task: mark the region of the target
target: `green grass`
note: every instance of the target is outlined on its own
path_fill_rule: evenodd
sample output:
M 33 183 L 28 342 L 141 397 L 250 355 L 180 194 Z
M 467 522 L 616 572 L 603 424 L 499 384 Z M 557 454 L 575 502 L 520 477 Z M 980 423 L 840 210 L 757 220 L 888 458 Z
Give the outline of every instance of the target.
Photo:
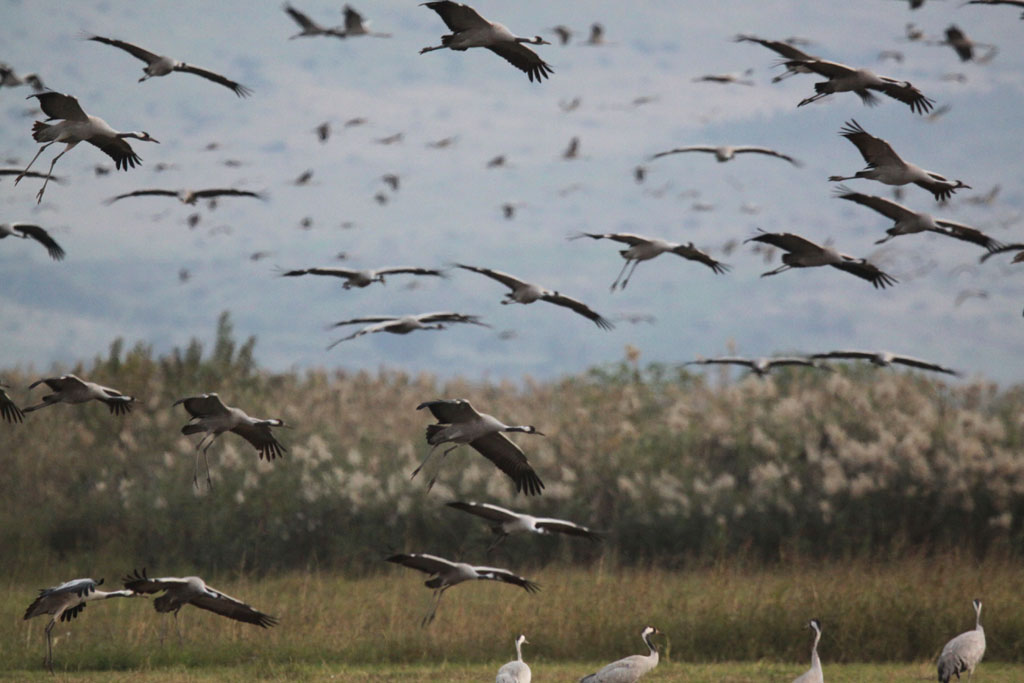
M 329 679 L 373 683 L 444 681 L 453 683 L 491 681 L 502 662 L 484 664 L 392 665 L 296 664 L 268 661 L 235 666 L 173 667 L 126 671 L 84 671 L 58 674 L 57 680 L 161 683 L 183 681 L 325 680 Z M 766 681 L 790 681 L 806 669 L 797 665 L 765 662 L 708 664 L 679 662 L 662 662 L 657 669 L 644 678 L 644 682 L 683 681 L 690 683 L 762 683 Z M 861 683 L 865 681 L 880 683 L 935 679 L 935 669 L 930 661 L 906 664 L 866 664 L 824 665 L 824 673 L 829 683 Z M 540 660 L 531 662 L 534 681 L 575 681 L 606 662 L 547 662 Z M 1024 665 L 983 662 L 976 671 L 976 683 L 1016 683 L 1024 679 Z M 38 670 L 0 673 L 0 679 L 53 681 L 48 673 Z
M 340 675 L 347 680 L 411 680 L 444 669 L 446 680 L 479 680 L 514 656 L 513 637 L 523 631 L 530 639 L 523 656 L 538 670 L 556 672 L 540 680 L 576 678 L 608 661 L 645 650 L 638 633 L 647 622 L 660 627 L 665 680 L 686 674 L 688 680 L 754 680 L 793 677 L 808 666 L 811 637 L 804 625 L 811 616 L 822 619 L 821 658 L 835 680 L 889 680 L 931 677 L 932 662 L 947 639 L 973 626 L 972 597 L 984 599 L 983 619 L 989 642 L 983 680 L 1024 680 L 1021 646 L 1024 642 L 1024 609 L 1015 589 L 1024 582 L 1024 569 L 1012 562 L 975 564 L 953 557 L 880 563 L 852 562 L 751 569 L 729 565 L 690 571 L 550 567 L 523 572 L 543 585 L 534 597 L 513 586 L 481 581 L 459 586 L 446 593 L 435 622 L 426 629 L 418 625 L 431 600 L 420 573 L 396 567 L 372 577 L 352 579 L 331 573 L 296 572 L 276 577 L 209 577 L 212 585 L 280 618 L 280 625 L 266 631 L 188 607 L 180 613 L 181 644 L 175 634 L 173 616 L 155 614 L 149 599 L 120 599 L 90 605 L 76 621 L 55 627 L 55 663 L 61 673 L 112 679 L 143 674 L 159 681 L 198 678 L 306 679 Z M 39 586 L 10 582 L 0 591 L 0 676 L 17 678 L 42 669 L 45 618 L 20 619 Z

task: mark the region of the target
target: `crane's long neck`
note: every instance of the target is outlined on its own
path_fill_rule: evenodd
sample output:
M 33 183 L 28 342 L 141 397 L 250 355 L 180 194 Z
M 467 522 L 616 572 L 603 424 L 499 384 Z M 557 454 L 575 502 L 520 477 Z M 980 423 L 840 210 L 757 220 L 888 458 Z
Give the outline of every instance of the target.
M 516 641 L 517 661 L 522 662 L 523 660 L 521 647 L 524 640 L 521 636 Z
M 535 427 L 527 425 L 519 425 L 517 426 L 505 426 L 502 431 L 510 432 L 514 432 L 533 433 L 536 431 Z
M 980 622 L 980 617 L 982 606 L 979 602 L 976 607 L 976 625 L 975 630 L 984 632 L 984 630 Z
M 648 656 L 656 658 L 658 657 L 658 651 L 656 645 L 652 643 L 650 639 L 651 633 L 646 633 L 643 637 L 644 642 L 648 646 L 649 650 L 649 654 Z
M 811 665 L 812 668 L 821 669 L 821 664 L 817 649 L 821 635 L 821 631 L 815 628 L 815 638 L 812 646 Z

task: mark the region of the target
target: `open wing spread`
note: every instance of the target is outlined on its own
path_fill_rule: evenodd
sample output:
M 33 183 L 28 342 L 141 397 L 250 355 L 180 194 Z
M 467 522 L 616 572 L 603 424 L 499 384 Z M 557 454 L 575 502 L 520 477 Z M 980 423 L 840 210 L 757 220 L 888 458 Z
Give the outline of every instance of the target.
M 263 420 L 253 424 L 240 424 L 231 431 L 243 437 L 256 448 L 261 458 L 272 460 L 276 457 L 282 457 L 287 450 L 276 440 L 270 428 L 281 422 L 277 420 Z
M 397 554 L 389 556 L 386 561 L 396 563 L 406 567 L 415 569 L 433 575 L 449 570 L 455 567 L 454 563 L 448 560 L 433 555 L 420 553 L 412 553 L 408 554 Z
M 501 581 L 521 587 L 529 593 L 534 593 L 540 590 L 540 586 L 536 583 L 502 568 L 497 568 L 477 566 L 473 568 L 481 577 L 485 579 Z
M 544 485 L 528 461 L 521 449 L 517 446 L 502 433 L 497 432 L 478 438 L 469 444 L 482 455 L 491 461 L 514 481 L 517 490 L 528 495 L 538 495 L 543 491 Z
M 448 506 L 483 518 L 493 522 L 501 523 L 518 518 L 517 514 L 509 510 L 495 505 L 484 503 L 455 501 L 447 503 Z
M 551 292 L 540 297 L 546 301 L 561 306 L 566 307 L 591 320 L 601 328 L 607 330 L 613 329 L 615 325 L 578 300 L 562 295 L 557 292 Z
M 471 421 L 479 418 L 480 414 L 473 408 L 469 401 L 462 399 L 441 399 L 422 403 L 417 406 L 417 410 L 428 408 L 439 422 L 448 424 Z
M 216 393 L 209 393 L 202 395 L 184 398 L 177 401 L 172 405 L 181 404 L 192 417 L 204 417 L 214 415 L 229 413 L 228 407 L 224 404 Z
M 60 119 L 82 121 L 88 121 L 88 116 L 81 107 L 77 99 L 70 95 L 54 92 L 32 94 L 28 97 L 36 97 L 43 112 L 51 119 Z
M 207 586 L 207 592 L 191 599 L 189 603 L 195 606 L 235 620 L 257 625 L 263 628 L 267 628 L 277 624 L 277 618 L 261 612 L 241 601 Z
M 882 271 L 876 266 L 862 259 L 856 259 L 848 257 L 844 257 L 843 263 L 831 264 L 837 268 L 843 270 L 866 280 L 870 281 L 875 288 L 883 289 L 898 282 L 895 278 Z
M 20 224 L 15 224 L 10 227 L 15 230 L 43 245 L 47 250 L 49 255 L 55 260 L 62 260 L 65 255 L 65 251 L 60 246 L 49 234 L 46 230 L 41 227 L 36 225 Z
M 434 10 L 451 30 L 456 32 L 472 28 L 488 27 L 490 23 L 485 19 L 473 8 L 465 4 L 453 2 L 449 0 L 422 3 L 428 8 Z

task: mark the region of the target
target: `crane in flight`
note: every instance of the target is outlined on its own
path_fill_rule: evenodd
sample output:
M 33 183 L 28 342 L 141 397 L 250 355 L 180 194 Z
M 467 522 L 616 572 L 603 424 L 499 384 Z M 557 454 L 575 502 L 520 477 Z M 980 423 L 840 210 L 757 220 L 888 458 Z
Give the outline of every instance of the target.
M 176 626 L 178 613 L 183 606 L 190 605 L 238 621 L 268 628 L 277 624 L 278 619 L 262 612 L 239 600 L 209 586 L 199 576 L 148 578 L 145 568 L 140 572 L 136 569 L 122 580 L 127 591 L 145 595 L 163 593 L 152 602 L 157 613 L 173 612 Z
M 441 45 L 421 48 L 420 54 L 446 48 L 461 51 L 476 47 L 483 47 L 489 49 L 526 74 L 531 82 L 539 82 L 553 73 L 553 69 L 525 44 L 542 45 L 551 44 L 538 35 L 533 38 L 516 37 L 504 25 L 486 20 L 474 9 L 468 5 L 447 0 L 421 3 L 437 13 L 453 33 L 441 36 Z
M 141 163 L 141 159 L 124 139 L 131 138 L 155 143 L 159 143 L 146 132 L 119 132 L 110 127 L 103 119 L 86 114 L 75 97 L 55 92 L 45 92 L 28 96 L 38 98 L 39 106 L 50 120 L 59 119 L 58 123 L 34 122 L 32 136 L 35 141 L 44 143 L 25 169 L 15 180 L 15 185 L 20 181 L 45 149 L 57 141 L 67 146 L 52 161 L 43 184 L 37 195 L 37 204 L 41 201 L 54 166 L 58 159 L 84 140 L 97 147 L 114 160 L 116 169 L 127 170 Z
M 492 269 L 461 264 L 453 264 L 457 267 L 487 276 L 507 286 L 511 291 L 507 293 L 501 303 L 506 304 L 516 303 L 527 304 L 540 300 L 568 308 L 592 321 L 599 327 L 606 330 L 612 330 L 614 325 L 609 321 L 578 300 L 563 295 L 556 291 L 549 290 L 535 284 L 526 282 L 508 274 Z
M 949 199 L 958 188 L 972 188 L 960 180 L 951 181 L 939 174 L 905 161 L 898 155 L 887 141 L 867 133 L 856 120 L 851 119 L 840 131 L 840 135 L 850 141 L 859 151 L 867 164 L 866 168 L 850 176 L 830 176 L 830 182 L 839 182 L 859 178 L 875 180 L 884 184 L 898 186 L 912 183 L 931 192 L 937 201 Z
M 44 246 L 51 258 L 58 261 L 64 259 L 65 251 L 50 235 L 46 230 L 39 226 L 21 223 L 0 223 L 0 239 L 8 237 L 19 237 L 25 239 L 32 239 Z
M 723 146 L 701 145 L 690 145 L 692 146 L 681 147 L 657 153 L 651 156 L 651 160 L 674 154 L 690 152 L 702 152 L 714 154 L 717 161 L 721 163 L 734 159 L 736 154 L 751 153 L 766 155 L 775 157 L 789 162 L 797 167 L 801 167 L 802 163 L 790 156 L 769 148 L 760 146 Z
M 879 99 L 870 91 L 877 91 L 908 105 L 914 113 L 925 114 L 933 108 L 934 102 L 908 81 L 901 81 L 884 76 L 879 76 L 869 69 L 851 67 L 840 63 L 819 59 L 800 59 L 785 61 L 787 68 L 794 69 L 803 68 L 826 77 L 828 80 L 814 84 L 816 94 L 799 102 L 798 107 L 811 103 L 832 94 L 842 92 L 855 92 L 866 106 L 875 106 Z
M 774 270 L 763 273 L 761 277 L 771 276 L 792 268 L 830 266 L 850 273 L 868 281 L 876 288 L 884 288 L 894 284 L 898 281 L 864 259 L 858 259 L 842 253 L 829 246 L 821 246 L 793 233 L 772 233 L 764 232 L 746 240 L 746 242 L 755 241 L 775 246 L 787 252 L 782 255 L 783 265 Z
M 740 365 L 750 368 L 751 372 L 760 377 L 766 377 L 775 367 L 786 366 L 802 366 L 820 369 L 827 369 L 822 365 L 809 358 L 799 357 L 761 357 L 752 359 L 737 357 L 717 357 L 686 362 L 683 366 L 694 365 Z
M 375 282 L 385 284 L 385 275 L 406 274 L 425 276 L 447 277 L 442 270 L 426 268 L 400 266 L 402 267 L 386 267 L 374 269 L 350 269 L 334 267 L 318 267 L 285 271 L 280 274 L 284 277 L 292 277 L 306 275 L 313 275 L 337 277 L 346 280 L 341 286 L 346 289 L 367 287 Z
M 292 36 L 288 39 L 293 39 L 301 37 L 329 36 L 339 38 L 346 38 L 345 31 L 343 26 L 331 27 L 325 27 L 312 20 L 305 14 L 286 3 L 283 9 L 299 26 L 302 30 L 297 34 Z
M 491 327 L 480 320 L 479 316 L 450 312 L 430 312 L 426 313 L 397 316 L 367 316 L 345 320 L 334 323 L 329 327 L 336 327 L 360 323 L 372 323 L 354 333 L 333 342 L 327 347 L 327 351 L 343 342 L 368 334 L 383 332 L 394 334 L 407 334 L 415 330 L 445 330 L 449 324 L 458 323 L 472 324 L 487 327 Z
M 387 38 L 391 37 L 391 33 L 383 33 L 370 31 L 368 27 L 369 24 L 360 13 L 347 4 L 343 6 L 344 20 L 344 34 L 342 37 L 367 36 L 383 38 Z
M 269 461 L 277 457 L 283 457 L 287 449 L 280 444 L 272 433 L 272 427 L 289 427 L 283 420 L 253 418 L 240 409 L 227 406 L 215 392 L 180 399 L 174 402 L 173 406 L 181 404 L 190 415 L 188 423 L 181 428 L 181 433 L 187 435 L 203 432 L 203 436 L 196 445 L 196 456 L 193 483 L 198 488 L 198 472 L 200 449 L 206 465 L 208 486 L 212 486 L 207 455 L 207 451 L 214 441 L 222 434 L 229 431 L 239 435 L 255 447 L 260 458 L 265 458 Z
M 618 287 L 624 289 L 638 264 L 643 261 L 652 259 L 664 253 L 672 253 L 686 259 L 702 263 L 710 268 L 717 274 L 725 273 L 729 270 L 729 266 L 714 259 L 704 252 L 694 247 L 693 243 L 681 244 L 630 233 L 589 233 L 583 232 L 572 236 L 568 239 L 579 239 L 585 237 L 596 239 L 608 239 L 628 245 L 628 248 L 618 251 L 626 262 L 611 287 L 612 292 Z M 632 263 L 632 269 L 626 274 L 627 269 Z
M 461 562 L 454 562 L 434 555 L 422 553 L 401 553 L 388 556 L 385 560 L 432 575 L 424 584 L 428 587 L 434 589 L 434 603 L 420 624 L 424 626 L 433 621 L 441 599 L 445 591 L 452 586 L 471 580 L 490 580 L 503 582 L 521 587 L 528 593 L 534 593 L 540 590 L 539 585 L 506 569 L 482 566 L 475 566 Z
M 595 542 L 601 540 L 601 534 L 581 525 L 566 520 L 544 517 L 537 517 L 523 513 L 519 513 L 493 504 L 473 502 L 454 501 L 445 504 L 454 509 L 478 516 L 490 522 L 490 529 L 499 537 L 487 550 L 488 554 L 513 533 L 528 533 L 548 535 L 557 533 L 585 538 Z
M 467 444 L 486 458 L 514 481 L 517 491 L 530 495 L 540 495 L 544 485 L 520 448 L 505 436 L 504 432 L 518 432 L 545 436 L 532 425 L 508 425 L 488 414 L 477 412 L 467 399 L 440 399 L 421 403 L 416 410 L 427 408 L 438 421 L 426 427 L 426 441 L 432 447 L 423 461 L 412 473 L 412 477 L 416 476 L 440 445 L 447 443 L 454 444 L 442 453 L 442 459 L 460 445 Z M 436 476 L 428 480 L 428 491 L 435 481 Z
M 125 198 L 144 196 L 165 196 L 177 198 L 182 203 L 188 205 L 195 205 L 200 199 L 211 199 L 222 196 L 249 197 L 259 199 L 265 199 L 264 195 L 256 192 L 227 188 L 211 188 L 213 189 L 191 190 L 143 189 L 121 194 L 110 198 L 104 202 L 109 205 Z
M 837 188 L 837 198 L 848 200 L 872 209 L 894 221 L 893 226 L 886 230 L 887 236 L 874 242 L 880 244 L 898 236 L 928 231 L 975 244 L 980 246 L 991 252 L 1005 245 L 974 228 L 958 222 L 935 218 L 927 213 L 914 211 L 887 198 L 855 192 L 840 184 Z
M 895 363 L 926 370 L 944 373 L 959 376 L 959 372 L 932 362 L 908 356 L 885 351 L 838 350 L 822 353 L 812 354 L 811 359 L 852 359 L 867 360 L 879 367 L 888 367 Z
M 121 597 L 142 597 L 131 590 L 102 591 L 96 588 L 103 584 L 103 579 L 96 581 L 90 578 L 80 578 L 65 582 L 56 586 L 40 590 L 37 597 L 26 610 L 23 619 L 27 620 L 47 613 L 51 618 L 45 629 L 47 644 L 47 652 L 45 663 L 49 671 L 53 674 L 52 641 L 52 631 L 58 621 L 69 622 L 80 614 L 85 608 L 87 603 L 107 599 Z
M 190 65 L 182 61 L 166 56 L 157 55 L 131 43 L 95 35 L 87 37 L 88 40 L 103 43 L 123 50 L 146 63 L 143 68 L 145 75 L 139 79 L 140 83 L 152 77 L 164 76 L 174 72 L 190 73 L 227 87 L 240 97 L 246 97 L 252 93 L 250 89 L 217 73 Z
M 30 412 L 59 403 L 78 404 L 93 400 L 97 400 L 106 404 L 113 415 L 125 415 L 129 413 L 136 398 L 122 394 L 117 390 L 84 380 L 73 374 L 68 374 L 59 377 L 40 379 L 29 385 L 30 390 L 41 384 L 45 384 L 54 393 L 43 395 L 41 403 L 23 408 L 24 413 Z

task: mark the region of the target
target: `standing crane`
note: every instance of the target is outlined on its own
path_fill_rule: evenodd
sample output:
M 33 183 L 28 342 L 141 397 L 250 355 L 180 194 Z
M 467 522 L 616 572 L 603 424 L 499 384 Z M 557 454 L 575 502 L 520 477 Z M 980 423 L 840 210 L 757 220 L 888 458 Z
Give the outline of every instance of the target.
M 58 261 L 63 259 L 65 255 L 65 251 L 50 235 L 46 230 L 39 226 L 21 223 L 0 223 L 0 239 L 11 236 L 26 239 L 33 239 L 45 247 L 51 258 Z
M 808 622 L 807 627 L 811 629 L 815 632 L 812 648 L 811 657 L 811 666 L 809 670 L 795 679 L 792 683 L 824 683 L 823 673 L 817 648 L 821 635 L 820 621 L 815 618 Z
M 277 441 L 272 432 L 272 427 L 288 427 L 283 420 L 253 418 L 240 409 L 227 406 L 215 392 L 178 399 L 172 406 L 182 404 L 190 416 L 189 422 L 181 428 L 181 433 L 187 435 L 198 433 L 205 433 L 196 446 L 196 454 L 193 483 L 198 488 L 198 472 L 200 448 L 202 453 L 206 467 L 208 485 L 212 486 L 207 455 L 207 451 L 214 441 L 223 433 L 229 431 L 239 435 L 255 447 L 260 458 L 265 458 L 269 461 L 284 455 L 287 450 Z
M 6 392 L 9 385 L 0 382 L 0 417 L 11 423 L 21 423 L 24 418 L 24 414 Z
M 439 422 L 426 427 L 426 440 L 432 447 L 427 456 L 411 475 L 415 478 L 440 444 L 449 443 L 455 444 L 443 452 L 442 458 L 460 445 L 467 444 L 491 461 L 515 482 L 517 492 L 523 492 L 527 495 L 540 495 L 544 485 L 519 447 L 505 436 L 502 432 L 518 432 L 545 436 L 533 425 L 507 425 L 491 415 L 477 412 L 467 399 L 440 399 L 421 403 L 416 410 L 428 409 Z M 428 483 L 428 489 L 434 484 L 434 477 Z
M 351 269 L 332 267 L 319 267 L 291 270 L 280 273 L 284 277 L 290 277 L 306 275 L 332 276 L 344 279 L 343 289 L 360 288 L 366 287 L 376 282 L 385 283 L 384 275 L 401 274 L 446 277 L 442 270 L 416 267 L 403 267 L 386 267 L 374 269 Z
M 968 683 L 973 676 L 973 672 L 984 656 L 986 645 L 985 633 L 980 621 L 980 615 L 982 607 L 982 600 L 976 599 L 972 603 L 976 614 L 976 625 L 974 629 L 960 634 L 946 643 L 938 659 L 937 666 L 939 683 L 949 683 L 952 675 L 956 675 L 959 682 L 961 672 L 968 672 Z
M 670 252 L 686 259 L 702 263 L 710 268 L 716 273 L 720 274 L 728 271 L 731 267 L 716 260 L 694 246 L 692 242 L 685 244 L 673 243 L 657 238 L 651 238 L 631 233 L 589 233 L 583 232 L 572 236 L 568 239 L 579 239 L 583 237 L 589 237 L 593 239 L 608 239 L 628 245 L 628 248 L 618 251 L 626 262 L 611 287 L 612 292 L 618 287 L 624 289 L 638 264 L 643 261 L 652 259 L 664 253 Z M 626 271 L 632 262 L 632 267 L 627 276 Z
M 421 3 L 436 12 L 453 33 L 441 36 L 441 45 L 422 48 L 419 54 L 447 48 L 461 52 L 478 46 L 489 49 L 529 76 L 529 80 L 539 82 L 553 73 L 553 68 L 524 44 L 551 45 L 539 35 L 532 38 L 516 37 L 504 25 L 488 21 L 470 6 L 448 0 Z
M 166 56 L 157 55 L 133 44 L 123 41 L 95 35 L 87 37 L 88 40 L 103 43 L 123 50 L 147 63 L 143 68 L 145 75 L 138 80 L 141 82 L 153 77 L 165 76 L 173 72 L 184 72 L 196 75 L 229 88 L 238 96 L 244 98 L 252 93 L 250 89 L 217 73 L 190 65 L 182 61 Z
M 580 678 L 579 683 L 634 683 L 657 666 L 659 659 L 658 649 L 650 640 L 652 635 L 661 633 L 657 628 L 650 626 L 645 626 L 641 633 L 641 637 L 649 649 L 649 655 L 634 655 L 618 660 L 607 665 L 595 673 Z
M 900 186 L 912 183 L 931 192 L 937 201 L 949 199 L 956 190 L 962 188 L 972 188 L 959 180 L 951 181 L 939 174 L 902 160 L 887 141 L 867 133 L 855 120 L 851 119 L 840 131 L 840 135 L 850 141 L 859 151 L 867 164 L 865 169 L 857 172 L 852 176 L 830 176 L 829 181 L 838 182 L 859 178 L 871 179 L 889 185 Z
M 791 69 L 803 68 L 826 77 L 828 80 L 814 84 L 816 94 L 806 98 L 798 103 L 798 107 L 811 103 L 832 94 L 842 92 L 855 92 L 866 106 L 875 106 L 878 101 L 872 90 L 880 92 L 909 106 L 914 113 L 925 114 L 933 108 L 934 102 L 909 82 L 878 75 L 866 68 L 855 68 L 840 63 L 819 59 L 786 60 L 785 65 Z
M 500 537 L 486 551 L 490 552 L 512 533 L 531 533 L 545 535 L 558 533 L 585 538 L 595 542 L 600 540 L 601 535 L 583 526 L 567 520 L 534 516 L 509 510 L 492 504 L 484 503 L 455 501 L 447 503 L 447 506 L 478 516 L 492 523 L 491 530 Z
M 174 612 L 176 626 L 178 613 L 183 606 L 190 605 L 239 621 L 267 628 L 277 624 L 278 619 L 255 609 L 246 603 L 225 594 L 209 586 L 199 576 L 148 578 L 145 568 L 140 573 L 137 569 L 123 579 L 125 588 L 138 594 L 152 594 L 164 592 L 152 602 L 157 613 Z
M 449 324 L 458 323 L 472 324 L 487 327 L 491 327 L 480 320 L 479 316 L 450 312 L 429 312 L 431 313 L 413 314 L 398 316 L 367 316 L 345 320 L 334 323 L 329 327 L 336 327 L 359 323 L 372 323 L 348 336 L 337 340 L 328 345 L 327 351 L 341 343 L 363 335 L 381 332 L 404 335 L 416 330 L 445 330 Z
M 522 656 L 521 645 L 530 643 L 524 634 L 520 634 L 515 640 L 517 659 L 503 665 L 498 671 L 495 683 L 531 683 L 532 675 L 530 668 L 523 660 Z
M 58 123 L 52 124 L 36 121 L 33 126 L 33 140 L 44 143 L 25 169 L 15 180 L 16 185 L 44 150 L 55 142 L 65 143 L 66 147 L 52 161 L 43 184 L 37 195 L 37 203 L 41 201 L 54 166 L 58 159 L 82 141 L 86 141 L 96 146 L 114 160 L 116 169 L 127 170 L 141 163 L 141 159 L 124 139 L 131 138 L 155 143 L 159 143 L 146 132 L 119 132 L 110 127 L 103 119 L 86 114 L 75 97 L 55 92 L 47 92 L 28 96 L 38 98 L 40 107 L 50 120 L 61 119 Z
M 599 327 L 606 330 L 612 330 L 614 325 L 609 321 L 578 300 L 563 295 L 556 291 L 549 290 L 535 284 L 529 283 L 503 272 L 487 268 L 458 264 L 453 264 L 457 267 L 487 276 L 509 287 L 511 291 L 507 293 L 501 303 L 506 304 L 516 303 L 523 304 L 529 304 L 541 300 L 560 306 L 566 307 L 591 320 Z
M 787 251 L 782 256 L 783 265 L 777 269 L 763 273 L 761 277 L 774 275 L 791 268 L 831 266 L 850 273 L 868 281 L 876 288 L 884 288 L 894 284 L 898 281 L 864 259 L 858 259 L 842 253 L 829 246 L 820 246 L 794 233 L 769 233 L 765 232 L 749 239 L 745 242 L 755 241 L 773 245 Z
M 472 580 L 495 580 L 519 586 L 529 593 L 534 593 L 540 590 L 539 585 L 506 569 L 472 565 L 461 562 L 454 562 L 434 555 L 419 553 L 393 554 L 385 560 L 424 572 L 433 576 L 424 583 L 428 587 L 434 589 L 434 604 L 420 624 L 424 626 L 433 621 L 441 599 L 447 589 L 457 584 Z
M 47 641 L 47 652 L 45 663 L 49 671 L 53 674 L 52 643 L 52 631 L 58 621 L 69 622 L 80 614 L 89 602 L 119 597 L 141 597 L 131 590 L 101 591 L 96 588 L 103 583 L 103 579 L 96 581 L 90 578 L 80 578 L 65 582 L 57 586 L 40 590 L 39 595 L 26 610 L 23 619 L 27 620 L 34 617 L 47 614 L 52 616 L 45 629 Z
M 897 236 L 929 231 L 982 246 L 991 253 L 1004 245 L 971 226 L 943 219 L 937 219 L 925 212 L 916 212 L 887 198 L 855 192 L 840 184 L 837 188 L 836 196 L 870 208 L 894 221 L 894 225 L 885 231 L 888 236 L 874 242 L 879 245 Z
M 23 412 L 30 412 L 59 403 L 78 404 L 93 400 L 97 400 L 106 404 L 113 415 L 125 415 L 129 413 L 136 399 L 131 396 L 124 395 L 120 391 L 91 382 L 83 380 L 72 373 L 58 377 L 41 379 L 29 385 L 30 390 L 41 384 L 45 384 L 54 392 L 43 396 L 41 403 L 24 408 Z
M 932 362 L 923 360 L 908 356 L 886 351 L 837 350 L 823 353 L 812 354 L 811 359 L 854 359 L 867 360 L 879 367 L 889 367 L 894 363 L 905 365 L 916 368 L 959 376 L 959 372 Z

